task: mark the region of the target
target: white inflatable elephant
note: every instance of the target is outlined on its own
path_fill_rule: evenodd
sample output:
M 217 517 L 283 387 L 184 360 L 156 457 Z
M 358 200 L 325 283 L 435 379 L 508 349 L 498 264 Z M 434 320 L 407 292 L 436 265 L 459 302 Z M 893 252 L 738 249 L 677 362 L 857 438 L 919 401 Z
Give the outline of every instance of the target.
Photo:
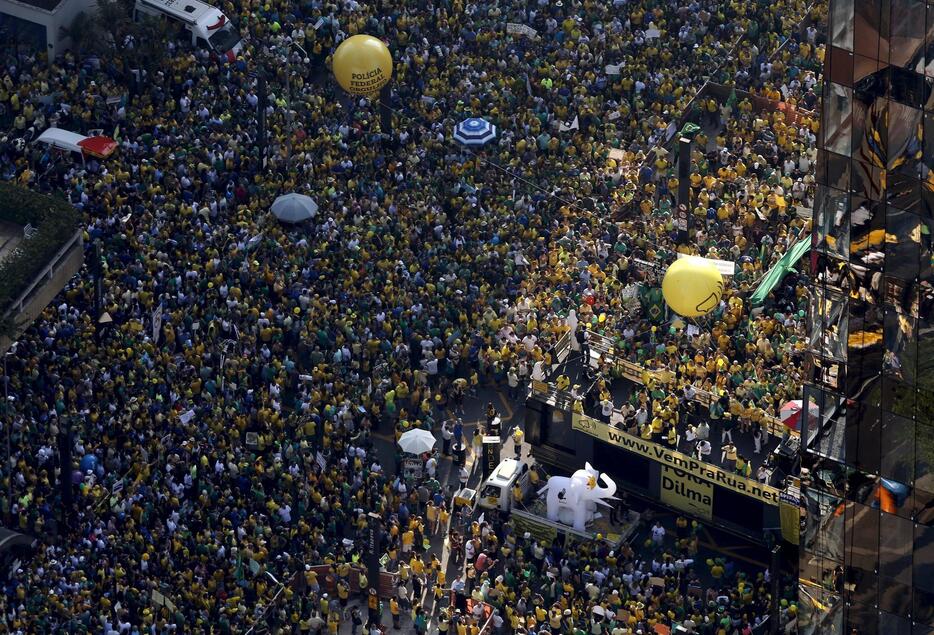
M 577 470 L 571 477 L 556 476 L 550 477 L 545 487 L 540 490 L 539 494 L 547 492 L 547 516 L 549 520 L 569 525 L 579 531 L 585 531 L 587 521 L 591 519 L 596 510 L 597 503 L 609 507 L 608 499 L 613 500 L 617 487 L 615 483 L 606 473 L 601 474 L 587 462 L 584 469 Z M 598 480 L 602 480 L 606 487 L 597 487 Z

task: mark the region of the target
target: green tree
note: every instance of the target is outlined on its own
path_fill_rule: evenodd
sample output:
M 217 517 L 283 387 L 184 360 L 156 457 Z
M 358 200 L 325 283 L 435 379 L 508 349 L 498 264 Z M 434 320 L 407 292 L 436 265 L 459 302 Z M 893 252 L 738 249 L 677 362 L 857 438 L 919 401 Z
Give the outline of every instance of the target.
M 98 24 L 95 18 L 87 13 L 83 11 L 77 14 L 68 27 L 61 27 L 60 32 L 60 37 L 70 39 L 72 48 L 80 60 L 85 54 L 95 52 L 98 48 L 100 42 Z
M 131 23 L 131 32 L 135 41 L 133 61 L 133 68 L 141 68 L 151 72 L 160 67 L 165 60 L 168 52 L 167 45 L 168 41 L 176 36 L 175 30 L 169 21 L 146 15 L 142 15 L 139 20 Z
M 98 29 L 107 36 L 103 38 L 111 52 L 119 54 L 122 50 L 124 40 L 131 32 L 133 24 L 131 14 L 133 5 L 121 0 L 98 0 L 95 19 Z

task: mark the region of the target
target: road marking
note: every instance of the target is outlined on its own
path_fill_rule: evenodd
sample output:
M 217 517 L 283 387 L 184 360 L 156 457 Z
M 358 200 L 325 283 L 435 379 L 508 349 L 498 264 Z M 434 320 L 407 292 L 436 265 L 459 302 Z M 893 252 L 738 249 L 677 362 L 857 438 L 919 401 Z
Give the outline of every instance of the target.
M 497 396 L 504 407 L 507 413 L 506 417 L 500 417 L 504 421 L 509 421 L 514 417 L 514 413 L 508 399 L 504 396 L 502 392 L 496 391 Z

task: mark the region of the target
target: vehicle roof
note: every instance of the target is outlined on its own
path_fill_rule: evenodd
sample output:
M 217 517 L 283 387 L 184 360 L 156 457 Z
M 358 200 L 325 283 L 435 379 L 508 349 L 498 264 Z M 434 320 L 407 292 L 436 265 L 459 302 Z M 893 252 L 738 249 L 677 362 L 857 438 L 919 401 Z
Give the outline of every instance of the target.
M 514 459 L 504 459 L 490 476 L 489 481 L 507 481 L 520 473 L 521 469 L 521 464 Z
M 138 0 L 143 4 L 156 8 L 181 19 L 193 23 L 199 23 L 205 19 L 217 14 L 221 13 L 217 8 L 198 0 Z
M 88 138 L 86 136 L 63 129 L 53 127 L 44 131 L 34 142 L 41 142 L 56 147 L 75 152 L 82 152 L 82 147 L 78 144 Z

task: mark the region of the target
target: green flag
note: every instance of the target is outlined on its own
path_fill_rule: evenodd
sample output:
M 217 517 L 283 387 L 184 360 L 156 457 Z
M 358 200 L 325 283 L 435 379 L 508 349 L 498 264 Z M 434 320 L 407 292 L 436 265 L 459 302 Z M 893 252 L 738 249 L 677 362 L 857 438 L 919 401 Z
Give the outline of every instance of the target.
M 755 291 L 750 297 L 751 305 L 756 306 L 763 304 L 768 295 L 794 267 L 800 258 L 811 248 L 811 237 L 809 236 L 791 247 L 766 274 Z
M 643 310 L 648 319 L 654 323 L 661 323 L 665 317 L 665 303 L 661 288 L 641 286 L 639 293 L 639 299 Z
M 690 122 L 686 122 L 683 127 L 680 133 L 681 137 L 691 137 L 701 130 L 700 126 L 694 123 Z

